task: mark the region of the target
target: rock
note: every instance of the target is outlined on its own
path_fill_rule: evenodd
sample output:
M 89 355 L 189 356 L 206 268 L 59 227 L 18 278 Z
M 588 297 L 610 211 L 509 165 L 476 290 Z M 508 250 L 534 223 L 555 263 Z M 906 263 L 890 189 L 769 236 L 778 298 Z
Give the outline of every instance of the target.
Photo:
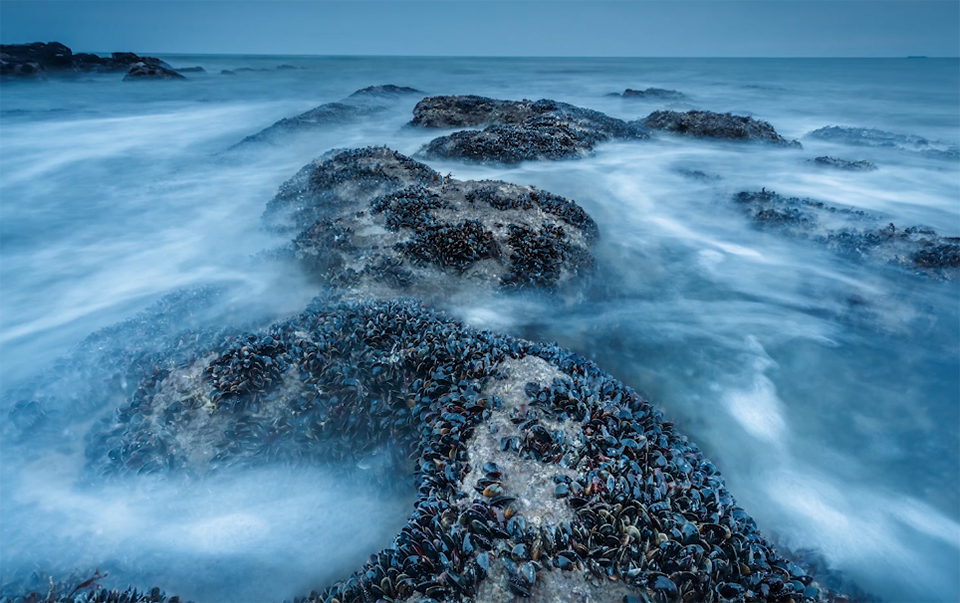
M 61 74 L 81 72 L 111 72 L 128 71 L 132 65 L 139 63 L 159 66 L 165 69 L 171 69 L 169 65 L 155 57 L 141 57 L 133 53 L 120 52 L 114 53 L 108 58 L 88 53 L 73 54 L 70 48 L 57 42 L 45 43 L 37 43 L 18 45 L 0 45 L 0 75 L 20 75 L 35 76 L 45 74 Z
M 877 169 L 877 166 L 872 162 L 866 160 L 852 161 L 834 158 L 827 156 L 821 156 L 809 161 L 817 166 L 834 168 L 849 171 L 872 171 Z
M 624 98 L 637 99 L 672 100 L 684 100 L 687 98 L 685 94 L 675 90 L 656 88 L 651 87 L 644 90 L 627 89 L 620 95 Z
M 788 147 L 801 148 L 799 141 L 789 141 L 780 136 L 769 123 L 746 116 L 739 116 L 728 113 L 722 114 L 708 111 L 692 110 L 685 113 L 673 111 L 656 111 L 642 121 L 650 129 L 661 130 L 694 137 L 744 141 L 759 141 Z
M 221 75 L 233 75 L 233 76 L 237 75 L 235 71 L 225 69 L 220 71 Z
M 138 62 L 132 64 L 123 80 L 128 81 L 142 79 L 186 79 L 184 76 L 171 69 L 169 69 L 157 64 L 144 62 Z
M 283 65 L 279 65 L 275 68 L 278 70 L 296 70 L 301 69 L 298 67 L 286 64 L 281 64 Z
M 290 136 L 311 131 L 317 128 L 348 123 L 362 117 L 368 117 L 386 111 L 402 99 L 424 94 L 412 88 L 392 85 L 381 85 L 368 87 L 357 91 L 341 101 L 324 104 L 294 117 L 282 119 L 267 128 L 245 138 L 230 149 L 236 149 L 262 143 L 273 144 L 280 144 L 288 140 Z
M 392 297 L 415 294 L 422 299 L 442 299 L 457 292 L 525 288 L 557 289 L 575 282 L 594 264 L 589 249 L 598 236 L 595 222 L 573 201 L 529 187 L 491 181 L 460 181 L 444 177 L 423 164 L 385 148 L 370 148 L 333 152 L 305 167 L 282 187 L 265 211 L 264 222 L 275 231 L 294 234 L 293 255 L 326 284 L 359 297 Z
M 645 129 L 640 125 L 610 117 L 600 112 L 550 100 L 528 101 L 506 101 L 475 96 L 442 96 L 423 99 L 415 108 L 411 126 L 438 128 L 487 125 L 482 131 L 467 130 L 434 139 L 419 151 L 425 157 L 465 159 L 478 162 L 491 161 L 503 163 L 515 163 L 526 160 L 559 159 L 578 156 L 590 151 L 598 143 L 612 139 L 639 140 L 647 137 Z
M 381 460 L 371 469 L 387 488 L 405 474 L 415 480 L 419 495 L 411 517 L 390 546 L 374 554 L 354 575 L 304 600 L 352 603 L 375 599 L 457 601 L 508 600 L 513 595 L 558 602 L 585 595 L 600 603 L 618 603 L 628 596 L 640 600 L 716 600 L 715 593 L 771 592 L 770 600 L 812 601 L 805 594 L 812 581 L 803 569 L 781 557 L 727 490 L 716 468 L 649 403 L 589 361 L 561 348 L 470 329 L 411 300 L 352 303 L 315 303 L 304 313 L 256 332 L 228 332 L 216 346 L 193 348 L 192 360 L 177 363 L 160 361 L 145 372 L 115 415 L 92 427 L 86 454 L 93 474 L 154 473 L 201 475 L 220 467 L 274 463 L 320 463 L 347 471 L 375 455 Z M 570 495 L 559 499 L 554 494 L 557 484 L 566 484 Z
M 960 159 L 960 148 L 947 142 L 931 140 L 919 136 L 894 133 L 876 129 L 839 126 L 828 126 L 809 133 L 808 136 L 815 139 L 857 146 L 882 147 L 918 153 L 927 157 L 955 161 Z
M 196 66 L 192 67 L 188 67 L 176 68 L 175 71 L 182 73 L 204 73 L 207 71 L 201 66 Z
M 812 199 L 787 198 L 765 189 L 758 192 L 740 192 L 733 198 L 738 207 L 749 216 L 757 227 L 776 231 L 787 235 L 816 241 L 844 256 L 858 261 L 899 266 L 918 274 L 940 278 L 955 278 L 960 267 L 960 238 L 941 237 L 931 229 L 916 226 L 899 230 L 892 222 L 884 226 L 879 219 L 863 211 L 831 206 Z

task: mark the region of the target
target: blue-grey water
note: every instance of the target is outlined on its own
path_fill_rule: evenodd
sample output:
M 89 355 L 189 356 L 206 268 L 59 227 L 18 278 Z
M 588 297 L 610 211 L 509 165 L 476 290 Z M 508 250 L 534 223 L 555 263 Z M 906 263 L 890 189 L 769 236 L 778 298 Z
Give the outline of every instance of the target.
M 284 242 L 260 231 L 259 216 L 280 183 L 327 149 L 379 144 L 411 155 L 437 133 L 405 128 L 413 101 L 372 120 L 327 129 L 239 156 L 222 154 L 229 146 L 275 122 L 370 85 L 392 83 L 434 94 L 478 94 L 500 98 L 553 98 L 632 120 L 660 108 L 726 110 L 767 120 L 785 137 L 802 141 L 803 150 L 658 136 L 648 141 L 602 144 L 586 158 L 506 167 L 431 160 L 431 167 L 459 178 L 492 178 L 536 186 L 578 201 L 597 221 L 602 235 L 597 254 L 609 280 L 597 293 L 559 310 L 549 301 L 502 298 L 450 302 L 445 309 L 469 323 L 529 338 L 555 340 L 587 356 L 649 398 L 716 462 L 734 495 L 769 537 L 793 551 L 812 550 L 853 584 L 887 601 L 960 601 L 960 285 L 850 261 L 807 241 L 755 230 L 728 203 L 735 191 L 765 189 L 868 211 L 898 226 L 925 225 L 945 236 L 960 236 L 960 162 L 922 154 L 912 145 L 868 147 L 816 140 L 806 134 L 828 125 L 874 128 L 923 138 L 948 151 L 960 145 L 960 65 L 957 60 L 471 59 L 167 56 L 172 66 L 204 66 L 183 82 L 123 82 L 117 73 L 38 82 L 4 81 L 0 90 L 0 376 L 4 392 L 25 383 L 58 381 L 50 363 L 95 331 L 132 316 L 166 294 L 185 287 L 219 283 L 233 292 L 229 319 L 282 317 L 299 311 L 319 291 L 298 273 L 247 262 L 248 257 Z M 201 480 L 134 480 L 97 487 L 79 484 L 84 430 L 117 401 L 88 400 L 90 420 L 19 451 L 5 441 L 0 478 L 0 584 L 37 570 L 58 576 L 95 567 L 110 570 L 104 585 L 154 585 L 199 601 L 279 600 L 325 587 L 389 542 L 411 508 L 409 498 L 385 498 L 365 487 L 337 482 L 321 469 L 268 469 Z M 823 171 L 805 161 L 821 155 L 876 162 L 874 172 Z M 680 90 L 687 101 L 636 101 L 604 94 L 652 86 Z M 698 170 L 714 179 L 692 179 L 682 170 Z M 221 76 L 220 69 L 265 68 Z

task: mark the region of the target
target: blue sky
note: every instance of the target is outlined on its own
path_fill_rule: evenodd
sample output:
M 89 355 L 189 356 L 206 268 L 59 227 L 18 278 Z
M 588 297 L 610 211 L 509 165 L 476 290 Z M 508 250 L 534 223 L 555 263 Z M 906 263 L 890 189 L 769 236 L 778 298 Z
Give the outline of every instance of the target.
M 61 41 L 77 51 L 128 51 L 163 54 L 180 53 L 448 56 L 638 56 L 705 57 L 901 57 L 911 55 L 960 56 L 960 5 L 959 1 L 813 0 L 728 1 L 724 0 L 569 1 L 334 1 L 212 2 L 129 0 L 121 2 L 83 1 L 61 2 L 2 0 L 0 4 L 0 42 Z

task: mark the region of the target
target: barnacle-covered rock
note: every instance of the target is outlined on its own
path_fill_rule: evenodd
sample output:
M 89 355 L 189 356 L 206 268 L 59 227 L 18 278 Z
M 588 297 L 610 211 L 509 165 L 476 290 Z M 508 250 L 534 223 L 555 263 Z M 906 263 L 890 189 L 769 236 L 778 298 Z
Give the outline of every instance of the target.
M 301 601 L 356 603 L 381 600 L 491 601 L 518 597 L 561 601 L 577 595 L 596 601 L 824 601 L 829 596 L 798 566 L 782 558 L 731 496 L 714 466 L 645 400 L 584 358 L 551 344 L 546 345 L 469 329 L 410 300 L 325 305 L 319 302 L 302 314 L 258 332 L 232 334 L 216 346 L 196 349 L 192 359 L 178 367 L 161 361 L 114 417 L 93 429 L 88 450 L 90 469 L 105 473 L 180 471 L 202 473 L 223 465 L 277 461 L 343 464 L 361 463 L 373 453 L 392 455 L 391 473 L 403 467 L 403 458 L 416 459 L 406 471 L 415 479 L 419 494 L 409 521 L 389 547 L 375 554 L 353 575 Z
M 741 116 L 728 113 L 721 114 L 709 111 L 693 110 L 685 112 L 667 111 L 655 111 L 642 121 L 645 126 L 652 129 L 666 131 L 688 136 L 739 141 L 758 141 L 782 146 L 800 148 L 799 141 L 788 141 L 778 134 L 770 123 L 747 116 Z
M 560 159 L 578 156 L 592 150 L 597 143 L 614 139 L 642 140 L 648 136 L 642 125 L 613 118 L 599 112 L 552 100 L 528 101 L 507 101 L 475 96 L 441 96 L 425 98 L 416 105 L 410 125 L 431 128 L 441 128 L 487 126 L 481 130 L 466 130 L 434 139 L 419 152 L 425 157 L 455 158 L 481 162 L 515 163 L 527 160 Z
M 897 228 L 892 222 L 884 225 L 879 219 L 861 210 L 834 207 L 812 199 L 789 198 L 764 189 L 758 192 L 741 192 L 734 196 L 734 203 L 750 217 L 756 226 L 777 231 L 792 236 L 814 240 L 847 257 L 861 261 L 900 266 L 917 273 L 940 278 L 954 278 L 960 266 L 960 238 L 941 236 L 931 229 L 922 227 Z
M 295 235 L 293 242 L 295 257 L 327 284 L 354 295 L 385 297 L 416 294 L 422 298 L 444 296 L 457 291 L 531 287 L 554 290 L 574 281 L 594 264 L 589 247 L 598 235 L 596 224 L 577 203 L 542 190 L 496 181 L 459 181 L 439 174 L 425 165 L 386 148 L 370 148 L 332 152 L 309 165 L 284 185 L 268 206 L 264 218 L 270 228 Z
M 293 135 L 308 132 L 318 128 L 339 125 L 381 113 L 396 105 L 401 99 L 422 96 L 423 93 L 413 88 L 393 85 L 379 85 L 365 88 L 357 91 L 340 101 L 323 104 L 296 116 L 282 119 L 257 133 L 248 136 L 231 148 L 234 149 L 262 143 L 277 145 L 286 141 Z

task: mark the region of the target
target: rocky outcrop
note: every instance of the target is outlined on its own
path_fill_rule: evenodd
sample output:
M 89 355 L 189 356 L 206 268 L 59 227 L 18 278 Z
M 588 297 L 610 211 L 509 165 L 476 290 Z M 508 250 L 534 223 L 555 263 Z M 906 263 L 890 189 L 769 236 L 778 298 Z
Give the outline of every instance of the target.
M 809 133 L 809 137 L 820 140 L 858 146 L 878 147 L 918 153 L 926 157 L 955 161 L 960 159 L 960 149 L 955 145 L 946 142 L 933 140 L 914 135 L 899 134 L 876 129 L 840 126 L 828 126 Z
M 184 76 L 171 69 L 169 69 L 158 64 L 140 61 L 131 65 L 123 80 L 127 81 L 149 79 L 185 79 Z
M 102 57 L 94 54 L 84 53 L 74 54 L 70 48 L 57 42 L 45 43 L 37 42 L 32 44 L 12 45 L 0 45 L 0 75 L 42 76 L 48 74 L 87 73 L 91 72 L 104 73 L 129 71 L 133 65 L 140 63 L 161 68 L 165 70 L 173 70 L 168 64 L 154 57 L 142 57 L 133 53 L 123 52 L 114 53 L 109 57 Z
M 663 100 L 684 100 L 688 97 L 679 91 L 652 87 L 643 90 L 627 89 L 622 93 L 612 93 L 608 96 L 619 96 L 626 99 Z
M 739 141 L 755 141 L 769 143 L 781 146 L 800 148 L 800 143 L 796 141 L 789 141 L 780 136 L 768 122 L 754 119 L 748 116 L 740 116 L 729 113 L 722 114 L 708 111 L 692 110 L 684 113 L 673 111 L 656 111 L 643 120 L 643 124 L 648 128 L 694 137 Z
M 181 73 L 204 73 L 207 71 L 201 66 L 194 66 L 190 67 L 179 67 L 174 70 Z
M 480 162 L 516 163 L 527 160 L 551 160 L 575 157 L 588 152 L 598 143 L 613 139 L 638 140 L 648 137 L 645 129 L 640 125 L 610 117 L 600 112 L 550 100 L 528 101 L 507 101 L 475 96 L 442 96 L 423 99 L 414 109 L 414 117 L 409 125 L 428 128 L 472 127 L 486 125 L 482 130 L 467 130 L 434 139 L 419 152 L 424 157 L 463 159 Z
M 815 165 L 821 167 L 825 167 L 849 171 L 872 171 L 878 169 L 875 163 L 866 160 L 852 161 L 835 158 L 827 156 L 821 156 L 809 161 Z
M 812 199 L 787 198 L 770 191 L 762 190 L 758 192 L 740 192 L 733 198 L 736 204 L 759 227 L 818 242 L 846 257 L 860 261 L 899 266 L 919 274 L 941 278 L 955 278 L 960 267 L 960 238 L 942 237 L 931 229 L 920 227 L 899 229 L 892 223 L 882 225 L 880 220 L 860 210 L 834 207 Z
M 291 136 L 318 128 L 344 124 L 365 117 L 369 117 L 385 111 L 392 107 L 402 99 L 424 94 L 412 88 L 392 85 L 380 85 L 361 89 L 339 102 L 326 103 L 299 115 L 281 120 L 255 134 L 249 136 L 230 148 L 235 149 L 263 143 L 270 144 L 281 144 Z M 225 70 L 220 73 L 226 75 L 237 75 Z
M 304 265 L 328 285 L 364 298 L 416 295 L 422 299 L 439 299 L 463 291 L 528 288 L 555 290 L 574 281 L 594 264 L 589 247 L 598 236 L 595 222 L 575 202 L 531 187 L 491 181 L 461 181 L 445 177 L 425 165 L 385 148 L 371 148 L 334 152 L 307 166 L 283 186 L 268 206 L 263 220 L 273 230 L 294 234 L 292 253 Z
M 283 461 L 355 466 L 374 455 L 391 457 L 383 470 L 394 482 L 402 471 L 414 478 L 419 496 L 410 519 L 389 547 L 377 552 L 352 576 L 302 600 L 353 603 L 375 600 L 491 601 L 516 597 L 558 601 L 581 595 L 602 603 L 693 600 L 824 601 L 827 596 L 801 568 L 781 557 L 726 489 L 717 469 L 644 399 L 588 361 L 562 348 L 471 330 L 410 300 L 316 305 L 300 315 L 257 332 L 228 334 L 217 346 L 196 349 L 192 360 L 178 365 L 163 362 L 138 383 L 136 394 L 90 434 L 88 456 L 93 470 L 114 473 L 171 471 L 201 474 L 217 466 Z

